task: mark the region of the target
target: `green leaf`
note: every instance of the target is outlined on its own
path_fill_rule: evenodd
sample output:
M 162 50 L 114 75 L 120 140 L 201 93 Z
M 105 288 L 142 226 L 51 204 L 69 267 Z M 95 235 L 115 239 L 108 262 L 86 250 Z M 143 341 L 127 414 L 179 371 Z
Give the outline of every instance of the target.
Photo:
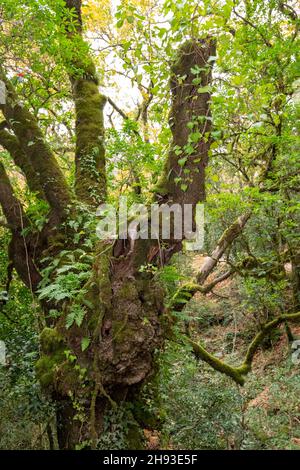
M 210 92 L 211 90 L 211 86 L 209 85 L 203 87 L 199 87 L 197 91 L 199 94 L 206 93 Z
M 187 160 L 187 157 L 184 157 L 178 160 L 178 164 L 182 167 L 184 166 Z
M 219 180 L 219 176 L 216 174 L 212 175 L 211 176 L 211 180 L 214 182 L 218 182 Z
M 80 327 L 84 318 L 85 314 L 86 313 L 84 308 L 79 305 L 76 304 L 71 307 L 70 311 L 67 316 L 66 321 L 66 328 L 69 329 L 74 323 L 79 327 Z
M 84 337 L 81 341 L 81 350 L 84 352 L 89 346 L 91 341 L 90 338 L 86 337 Z

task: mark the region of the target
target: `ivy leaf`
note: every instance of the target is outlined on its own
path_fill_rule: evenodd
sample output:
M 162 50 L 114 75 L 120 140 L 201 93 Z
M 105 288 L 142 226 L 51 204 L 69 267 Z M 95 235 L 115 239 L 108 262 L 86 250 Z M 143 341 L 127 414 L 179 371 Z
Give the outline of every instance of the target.
M 187 160 L 187 157 L 184 157 L 178 160 L 178 164 L 182 167 L 184 166 Z
M 181 184 L 181 190 L 185 192 L 186 192 L 187 188 L 188 190 L 188 185 L 186 184 Z

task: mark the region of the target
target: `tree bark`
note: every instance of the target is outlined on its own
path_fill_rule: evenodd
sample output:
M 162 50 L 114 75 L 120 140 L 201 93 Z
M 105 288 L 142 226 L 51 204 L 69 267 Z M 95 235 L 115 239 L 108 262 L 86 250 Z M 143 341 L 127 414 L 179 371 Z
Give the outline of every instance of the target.
M 100 243 L 96 254 L 92 277 L 88 282 L 86 299 L 89 306 L 83 323 L 80 327 L 72 326 L 68 331 L 65 327 L 65 319 L 70 306 L 65 307 L 64 313 L 56 326 L 55 333 L 59 339 L 54 349 L 58 363 L 53 361 L 53 347 L 49 347 L 49 341 L 41 341 L 44 345 L 43 354 L 37 366 L 38 374 L 42 383 L 46 381 L 46 387 L 51 389 L 57 401 L 65 404 L 60 408 L 60 447 L 74 448 L 79 440 L 94 448 L 101 436 L 104 414 L 129 400 L 132 404 L 137 399 L 141 386 L 153 376 L 156 368 L 155 353 L 161 349 L 168 330 L 172 321 L 164 304 L 164 291 L 150 273 L 140 271 L 140 267 L 149 262 L 159 264 L 162 256 L 168 262 L 172 253 L 180 248 L 182 240 L 169 240 L 166 252 L 162 253 L 158 240 L 136 240 L 132 249 L 128 240 L 117 240 L 114 245 Z M 160 199 L 160 203 L 174 202 L 195 204 L 203 198 L 204 178 L 204 169 L 209 148 L 209 139 L 204 141 L 203 131 L 191 160 L 187 165 L 191 170 L 199 168 L 199 172 L 191 173 L 197 179 L 197 184 L 191 179 L 184 192 L 177 187 L 172 174 L 167 181 L 168 192 Z M 173 132 L 174 142 L 178 142 L 176 130 L 180 129 L 182 145 L 188 140 L 188 116 L 196 112 L 209 116 L 209 93 L 200 96 L 198 110 L 194 110 L 197 99 L 191 100 L 191 93 L 198 98 L 190 76 L 190 82 L 182 84 L 177 83 L 176 93 L 173 92 Z M 194 60 L 200 61 L 199 57 L 208 59 L 212 54 L 210 39 L 207 43 L 193 41 L 189 48 L 187 44 L 179 53 L 185 55 L 189 50 L 189 59 L 186 64 L 188 74 Z M 87 383 L 83 390 L 78 385 L 78 378 L 71 373 L 59 348 L 68 349 L 76 356 L 78 365 L 87 369 Z M 76 413 L 71 400 L 81 402 L 84 419 L 80 426 L 73 418 Z M 178 111 L 178 96 L 185 90 L 184 116 Z M 81 352 L 81 336 L 92 338 L 87 351 Z M 171 149 L 167 168 L 177 167 L 177 157 Z M 51 365 L 51 382 L 47 381 L 48 373 L 47 360 Z M 201 123 L 197 127 L 207 132 L 209 124 Z M 178 73 L 183 74 L 183 65 L 178 69 L 173 70 L 173 84 L 175 79 L 174 70 Z M 209 83 L 205 73 L 204 84 Z M 189 105 L 193 107 L 193 111 L 188 110 Z M 183 120 L 179 126 L 177 119 Z M 129 446 L 138 445 L 131 442 Z M 204 52 L 200 52 L 200 44 Z M 68 399 L 71 393 L 72 400 Z
M 67 208 L 71 203 L 71 194 L 63 174 L 58 164 L 52 151 L 45 141 L 43 134 L 34 115 L 23 105 L 19 102 L 18 97 L 13 86 L 6 76 L 2 67 L 0 65 L 0 79 L 5 83 L 7 91 L 6 99 L 6 103 L 0 105 L 2 111 L 9 126 L 12 130 L 17 138 L 22 150 L 26 155 L 38 179 L 47 200 L 54 214 L 56 223 L 58 223 L 65 218 Z
M 55 307 L 62 314 L 42 331 L 40 337 L 41 355 L 36 365 L 37 375 L 44 390 L 51 395 L 57 406 L 58 437 L 60 448 L 71 449 L 77 446 L 96 448 L 103 431 L 104 416 L 127 403 L 132 405 L 131 413 L 134 417 L 134 404 L 144 383 L 155 374 L 157 353 L 161 348 L 172 320 L 164 304 L 164 291 L 150 272 L 143 272 L 140 268 L 147 263 L 158 264 L 168 261 L 174 252 L 181 249 L 182 241 L 171 238 L 162 245 L 160 240 L 138 240 L 133 244 L 128 240 L 120 240 L 111 244 L 102 242 L 90 252 L 94 257 L 90 277 L 83 287 L 85 295 L 76 299 L 56 303 Z M 31 246 L 31 237 L 23 237 L 23 229 L 27 223 L 26 214 L 14 194 L 4 169 L 0 167 L 0 201 L 17 243 L 14 247 L 14 266 L 21 278 L 35 292 L 48 262 L 42 261 L 46 254 L 52 256 L 65 249 L 75 252 L 81 246 L 80 241 L 76 244 L 70 232 L 60 222 L 71 222 L 76 215 L 76 204 L 72 200 L 71 192 L 53 153 L 47 144 L 35 118 L 19 101 L 15 90 L 1 68 L 0 78 L 5 81 L 8 92 L 6 105 L 0 105 L 9 126 L 34 172 L 52 211 L 51 226 L 59 240 L 54 251 L 50 251 L 53 244 L 53 231 L 46 225 L 41 236 Z M 211 118 L 209 109 L 212 56 L 216 55 L 214 40 L 190 40 L 178 51 L 178 61 L 173 65 L 171 82 L 172 102 L 170 117 L 173 140 L 162 183 L 156 191 L 154 200 L 161 204 L 190 204 L 194 206 L 205 197 L 205 171 L 210 143 Z M 89 57 L 85 60 L 74 55 L 65 65 L 71 81 L 75 105 L 77 142 L 75 159 L 77 203 L 84 202 L 93 207 L 104 200 L 106 193 L 106 182 L 103 140 L 103 110 L 104 100 L 99 92 L 94 65 Z M 81 0 L 67 0 L 66 8 L 76 8 L 78 23 L 77 32 L 67 35 L 73 48 L 82 41 Z M 66 318 L 75 306 L 84 312 L 82 323 L 66 328 Z M 129 448 L 141 446 L 142 437 L 135 422 L 128 433 Z M 196 86 L 191 69 L 196 65 L 201 71 Z M 32 182 L 32 177 L 23 165 L 26 178 Z M 88 347 L 82 348 L 82 339 L 89 339 Z M 51 281 L 55 280 L 58 271 L 53 271 Z M 65 261 L 61 258 L 59 268 L 63 267 Z M 69 212 L 70 204 L 75 210 Z
M 197 275 L 197 282 L 202 285 L 213 270 L 216 266 L 218 262 L 223 255 L 232 243 L 240 234 L 243 230 L 245 226 L 251 215 L 251 212 L 247 212 L 241 216 L 223 233 L 211 255 L 206 258 L 199 271 Z
M 39 179 L 30 161 L 27 157 L 20 144 L 17 138 L 13 135 L 9 133 L 5 128 L 0 131 L 0 143 L 10 154 L 13 159 L 14 163 L 20 168 L 26 178 L 29 188 L 32 192 L 37 193 L 38 197 L 43 199 L 45 198 L 43 190 Z
M 78 199 L 95 208 L 106 200 L 106 183 L 105 160 L 104 137 L 104 126 L 103 109 L 107 99 L 99 91 L 99 85 L 95 66 L 89 54 L 85 57 L 78 57 L 77 47 L 85 45 L 82 35 L 81 1 L 77 0 L 66 0 L 67 9 L 74 9 L 77 16 L 77 26 L 76 31 L 71 33 L 67 32 L 67 36 L 70 42 L 71 58 L 68 58 L 66 65 L 72 87 L 72 93 L 75 105 L 76 124 L 75 181 L 75 190 Z
M 30 225 L 20 201 L 16 197 L 4 167 L 0 161 L 0 203 L 4 214 L 11 230 L 11 241 L 9 245 L 9 258 L 25 285 L 33 292 L 42 278 L 36 266 L 34 259 L 34 241 L 32 237 L 25 237 L 24 230 Z

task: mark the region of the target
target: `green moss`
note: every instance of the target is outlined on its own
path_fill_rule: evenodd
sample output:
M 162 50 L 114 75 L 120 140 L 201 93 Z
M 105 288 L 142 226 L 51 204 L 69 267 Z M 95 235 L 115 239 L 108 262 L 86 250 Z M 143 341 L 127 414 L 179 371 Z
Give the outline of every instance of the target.
M 129 324 L 128 326 L 127 318 L 126 318 L 122 321 L 114 321 L 113 324 L 113 336 L 116 343 L 122 343 L 128 339 L 133 338 L 135 335 L 134 331 L 130 329 Z
M 73 94 L 75 102 L 76 112 L 76 180 L 75 187 L 78 198 L 85 203 L 92 205 L 97 205 L 104 200 L 106 192 L 105 152 L 103 140 L 104 140 L 104 127 L 103 110 L 106 100 L 99 92 L 97 84 L 92 80 L 82 78 L 74 81 Z
M 64 341 L 63 338 L 58 332 L 55 328 L 51 328 L 45 327 L 41 333 L 40 338 L 41 350 L 42 348 L 43 353 L 47 354 L 49 353 L 53 353 L 61 349 Z
M 247 365 L 243 365 L 240 367 L 234 367 L 227 364 L 222 361 L 215 356 L 211 354 L 202 346 L 198 344 L 189 338 L 188 340 L 193 349 L 195 356 L 200 359 L 203 360 L 216 370 L 232 378 L 236 383 L 240 385 L 244 385 L 245 381 L 244 375 L 249 371 Z
M 48 388 L 54 381 L 54 372 L 55 362 L 54 358 L 51 358 L 47 356 L 42 356 L 37 362 L 35 366 L 36 374 L 37 377 L 40 383 L 43 388 Z
M 2 146 L 5 147 L 12 157 L 16 165 L 20 167 L 26 176 L 26 180 L 30 190 L 38 194 L 39 198 L 44 199 L 44 195 L 41 183 L 38 176 L 34 170 L 32 165 L 30 161 L 27 157 L 20 144 L 17 138 L 11 134 L 6 130 L 2 129 L 4 130 L 0 130 L 0 141 Z
M 59 367 L 65 360 L 65 353 L 64 355 L 65 346 L 63 338 L 58 332 L 55 328 L 49 328 L 47 327 L 42 330 L 40 337 L 40 340 L 42 355 L 36 363 L 35 368 L 37 377 L 41 384 L 43 388 L 48 388 L 51 384 L 54 385 L 55 379 L 55 375 Z
M 36 371 L 36 375 L 42 387 L 48 390 L 52 388 L 58 391 L 65 396 L 71 391 L 75 391 L 78 386 L 79 380 L 79 372 L 75 369 L 73 364 L 67 362 L 63 349 L 59 352 L 57 352 L 52 356 L 43 355 L 37 362 L 35 367 Z
M 112 246 L 101 242 L 100 241 L 97 247 L 96 260 L 93 267 L 93 273 L 89 282 L 88 295 L 87 301 L 93 305 L 93 309 L 89 309 L 88 322 L 88 329 L 93 337 L 98 330 L 99 333 L 105 313 L 105 312 L 111 308 L 112 291 L 110 277 L 110 263 L 112 250 Z
M 118 292 L 118 297 L 122 302 L 122 298 L 127 301 L 134 300 L 138 298 L 138 294 L 136 286 L 136 283 L 133 281 L 127 281 L 129 282 L 124 282 L 121 288 Z
M 166 164 L 166 166 L 159 181 L 158 181 L 156 185 L 152 190 L 152 192 L 162 197 L 163 196 L 167 196 L 169 193 L 169 182 L 167 177 L 169 170 L 169 165 L 167 166 Z
M 44 140 L 44 137 L 35 118 L 26 107 L 20 105 L 16 105 L 8 100 L 6 108 L 7 112 L 6 118 L 8 118 L 23 150 L 26 154 L 27 159 L 31 164 L 35 173 L 39 176 L 39 181 L 42 189 L 50 206 L 56 211 L 60 218 L 64 218 L 67 206 L 71 205 L 71 193 L 64 176 L 59 166 L 53 153 L 48 145 Z M 10 95 L 15 99 L 15 92 L 10 84 Z
M 77 388 L 81 386 L 80 383 L 79 371 L 75 369 L 74 365 L 65 361 L 57 368 L 57 373 L 54 377 L 56 389 L 64 396 L 68 395 L 70 391 L 76 392 Z M 56 380 L 59 378 L 61 380 Z

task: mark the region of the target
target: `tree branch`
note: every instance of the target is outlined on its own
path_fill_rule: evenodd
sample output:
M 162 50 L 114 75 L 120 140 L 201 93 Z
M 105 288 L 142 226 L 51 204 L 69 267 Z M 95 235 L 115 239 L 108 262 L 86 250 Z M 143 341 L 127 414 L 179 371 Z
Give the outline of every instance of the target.
M 108 103 L 112 106 L 115 111 L 117 111 L 124 120 L 128 120 L 129 119 L 126 113 L 120 108 L 118 106 L 110 97 L 106 97 Z
M 216 247 L 210 256 L 206 258 L 197 276 L 197 281 L 199 284 L 203 284 L 227 249 L 232 243 L 240 234 L 244 228 L 251 215 L 251 211 L 249 211 L 237 218 L 235 222 L 228 228 L 224 232 L 218 242 Z
M 260 332 L 254 337 L 247 350 L 245 358 L 241 365 L 236 367 L 227 364 L 210 353 L 201 345 L 186 336 L 187 343 L 191 346 L 196 357 L 204 361 L 216 370 L 232 378 L 237 384 L 242 385 L 245 383 L 245 377 L 251 370 L 254 357 L 263 340 L 272 330 L 280 325 L 280 324 L 288 322 L 296 322 L 300 321 L 300 312 L 289 314 L 284 314 L 265 324 Z
M 16 136 L 12 135 L 7 130 L 3 129 L 0 132 L 0 145 L 7 150 L 10 154 L 16 165 L 21 169 L 24 174 L 26 178 L 29 189 L 33 192 L 37 192 L 40 198 L 44 198 L 45 196 L 41 185 L 40 180 L 31 163 L 27 156 L 23 150 Z
M 9 257 L 23 282 L 33 291 L 36 289 L 40 281 L 41 277 L 35 265 L 33 257 L 31 254 L 30 242 L 25 238 L 24 231 L 30 224 L 24 212 L 21 204 L 14 194 L 11 184 L 2 163 L 0 161 L 0 203 L 4 214 L 11 229 L 12 237 L 9 247 Z
M 0 161 L 0 203 L 9 226 L 13 229 L 17 229 L 21 227 L 21 221 L 20 204 L 19 200 L 15 196 L 10 181 L 5 170 L 4 166 Z M 23 214 L 24 218 L 25 218 L 24 212 Z
M 211 255 L 206 258 L 196 278 L 197 283 L 188 283 L 180 287 L 175 293 L 169 303 L 168 307 L 176 311 L 181 311 L 185 306 L 197 292 L 204 294 L 206 294 L 212 290 L 216 285 L 233 275 L 237 270 L 237 268 L 233 266 L 227 271 L 216 278 L 208 284 L 204 284 L 205 281 L 211 273 L 224 253 L 234 240 L 240 235 L 251 215 L 250 210 L 248 212 L 237 218 L 235 222 L 228 228 L 224 232 L 218 242 L 216 247 Z
M 172 68 L 171 83 L 172 105 L 169 119 L 173 140 L 162 178 L 156 189 L 158 201 L 183 204 L 190 204 L 194 206 L 205 199 L 205 170 L 208 160 L 208 153 L 210 146 L 211 117 L 209 104 L 211 96 L 209 87 L 212 79 L 212 72 L 213 58 L 216 52 L 216 42 L 210 37 L 205 39 L 188 41 L 180 48 L 177 59 Z
M 66 58 L 65 63 L 72 87 L 72 94 L 75 105 L 76 121 L 76 141 L 75 164 L 75 188 L 76 194 L 80 200 L 91 206 L 96 206 L 105 201 L 107 192 L 106 183 L 105 155 L 104 140 L 104 125 L 103 108 L 107 99 L 99 92 L 98 85 L 98 80 L 95 66 L 92 59 L 89 54 L 80 57 L 78 53 L 78 45 L 85 45 L 82 33 L 81 0 L 66 0 L 66 8 L 75 10 L 78 22 L 76 31 L 71 33 L 66 29 L 66 36 L 70 41 L 70 45 L 71 57 Z
M 257 26 L 248 19 L 237 13 L 235 9 L 233 9 L 234 14 L 239 18 L 246 24 L 249 26 L 250 26 L 256 31 L 257 31 L 263 40 L 266 46 L 270 48 L 272 47 L 272 45 L 269 40 L 268 40 Z
M 64 218 L 66 209 L 71 203 L 71 196 L 64 176 L 50 148 L 45 142 L 43 133 L 39 127 L 36 119 L 25 106 L 19 103 L 17 94 L 13 86 L 6 76 L 2 67 L 0 65 L 0 79 L 5 83 L 7 91 L 5 104 L 1 104 L 0 107 L 10 127 L 14 132 L 23 151 L 31 164 L 43 190 L 46 198 L 50 206 L 56 215 L 58 220 Z

